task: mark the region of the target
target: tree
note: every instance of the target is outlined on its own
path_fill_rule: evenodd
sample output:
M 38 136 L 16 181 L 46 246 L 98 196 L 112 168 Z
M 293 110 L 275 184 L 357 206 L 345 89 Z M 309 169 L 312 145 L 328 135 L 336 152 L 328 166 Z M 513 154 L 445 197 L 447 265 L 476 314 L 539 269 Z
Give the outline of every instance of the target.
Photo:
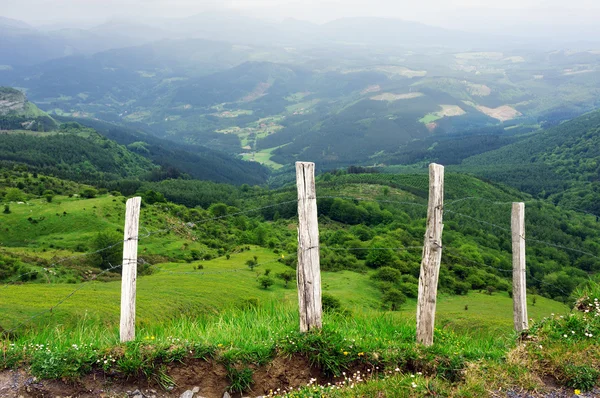
M 246 261 L 246 264 L 250 269 L 252 272 L 254 269 L 257 265 L 257 260 L 253 259 L 250 259 Z
M 267 276 L 262 276 L 258 278 L 258 280 L 260 285 L 263 289 L 267 289 L 274 284 L 274 280 L 271 277 Z
M 399 270 L 386 266 L 379 268 L 372 276 L 372 279 L 378 279 L 376 280 L 386 281 L 394 283 L 398 282 L 402 276 L 401 272 Z
M 390 249 L 378 247 L 372 247 L 369 251 L 365 263 L 366 265 L 372 267 L 377 268 L 382 266 L 387 265 L 392 263 L 394 259 L 394 253 Z
M 9 188 L 6 190 L 5 199 L 8 202 L 18 202 L 25 201 L 25 195 L 20 189 L 16 188 Z
M 405 303 L 407 298 L 404 294 L 395 288 L 390 288 L 384 295 L 382 299 L 385 308 L 389 308 L 393 311 L 396 311 L 400 309 L 401 305 Z
M 55 195 L 54 191 L 50 190 L 45 190 L 47 191 L 44 191 L 43 195 L 48 203 L 51 203 Z
M 277 273 L 277 277 L 285 282 L 285 288 L 289 287 L 288 286 L 288 283 L 294 279 L 295 277 L 295 272 L 291 270 L 287 270 L 283 272 L 278 274 Z
M 80 196 L 84 198 L 95 198 L 98 193 L 98 192 L 96 189 L 92 188 L 86 188 L 81 192 Z
M 106 232 L 99 232 L 94 238 L 92 244 L 92 250 L 97 251 L 91 258 L 93 265 L 102 269 L 107 269 L 122 263 L 123 236 L 116 233 Z

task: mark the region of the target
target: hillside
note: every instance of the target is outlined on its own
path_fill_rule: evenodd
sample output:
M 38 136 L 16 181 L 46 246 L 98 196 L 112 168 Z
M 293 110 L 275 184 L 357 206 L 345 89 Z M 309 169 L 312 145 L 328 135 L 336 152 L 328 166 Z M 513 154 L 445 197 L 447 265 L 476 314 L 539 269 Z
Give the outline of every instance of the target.
M 53 130 L 57 127 L 57 123 L 46 113 L 42 111 L 34 104 L 28 101 L 24 93 L 18 90 L 7 87 L 0 87 L 0 130 L 11 130 L 15 129 L 41 131 L 40 132 Z
M 166 39 L 152 43 L 100 52 L 89 56 L 74 55 L 15 70 L 0 69 L 0 83 L 26 88 L 32 100 L 48 113 L 71 117 L 94 118 L 134 127 L 183 144 L 201 145 L 262 163 L 274 169 L 285 167 L 299 159 L 316 161 L 323 167 L 332 168 L 354 164 L 401 163 L 416 141 L 464 139 L 464 133 L 477 134 L 494 129 L 509 136 L 532 132 L 542 127 L 549 127 L 592 110 L 597 106 L 598 74 L 598 54 L 592 51 L 448 51 L 439 53 L 429 48 L 416 53 L 394 46 L 385 51 L 340 43 L 327 45 L 326 49 L 247 45 L 201 39 Z M 485 143 L 485 149 L 495 149 L 508 142 Z M 472 149 L 462 155 L 474 155 Z
M 530 200 L 527 195 L 462 174 L 449 173 L 446 177 L 446 208 L 436 347 L 427 349 L 414 345 L 414 310 L 426 208 L 427 175 L 323 173 L 317 183 L 323 287 L 327 303 L 325 330 L 318 334 L 298 335 L 293 274 L 296 254 L 295 187 L 286 187 L 278 191 L 203 183 L 202 193 L 212 190 L 212 198 L 183 206 L 167 202 L 156 192 L 168 181 L 140 188 L 143 199 L 138 272 L 138 341 L 123 346 L 116 342 L 120 285 L 119 264 L 125 198 L 116 193 L 84 197 L 88 187 L 22 170 L 4 171 L 0 183 L 5 205 L 0 232 L 1 328 L 12 344 L 0 360 L 0 368 L 31 365 L 31 372 L 42 380 L 33 388 L 40 393 L 104 389 L 117 394 L 130 387 L 127 382 L 98 386 L 87 379 L 88 372 L 133 377 L 139 388 L 164 389 L 164 397 L 200 386 L 207 396 L 216 396 L 225 390 L 267 393 L 269 388 L 300 387 L 315 375 L 321 384 L 339 381 L 343 371 L 380 367 L 400 378 L 414 376 L 418 387 L 434 383 L 439 391 L 469 391 L 483 397 L 490 379 L 474 363 L 500 370 L 512 365 L 534 378 L 541 374 L 535 361 L 544 361 L 557 383 L 588 389 L 596 383 L 561 375 L 569 370 L 551 358 L 569 347 L 558 344 L 544 326 L 552 312 L 555 330 L 577 331 L 572 343 L 583 350 L 594 350 L 579 334 L 597 332 L 595 324 L 562 324 L 558 314 L 566 314 L 568 307 L 556 300 L 570 304 L 577 296 L 570 294 L 598 272 L 597 229 L 595 219 L 540 202 L 527 205 L 529 315 L 541 323 L 530 331 L 549 351 L 540 357 L 533 346 L 520 347 L 512 337 L 512 305 L 510 297 L 510 201 Z M 288 358 L 301 369 L 313 368 L 311 375 L 290 370 L 281 378 L 273 378 L 273 366 L 262 380 L 264 366 Z M 209 383 L 192 376 L 179 375 L 179 368 L 219 369 Z M 598 357 L 591 351 L 586 357 L 571 358 L 579 366 L 593 366 Z M 494 388 L 525 385 L 513 376 L 494 382 Z M 67 359 L 80 365 L 64 367 L 47 363 L 47 356 Z M 21 349 L 24 345 L 46 344 L 55 340 L 42 354 Z M 516 352 L 531 363 L 503 365 Z M 64 187 L 49 200 L 42 188 Z M 374 388 L 396 389 L 387 378 Z M 80 380 L 70 386 L 44 379 Z M 527 388 L 548 388 L 536 382 Z
M 549 200 L 566 208 L 582 209 L 596 214 L 600 213 L 598 205 L 598 182 L 600 154 L 600 112 L 596 111 L 556 126 L 527 136 L 499 149 L 469 158 L 463 161 L 460 170 L 467 170 L 489 179 L 511 185 L 523 191 Z

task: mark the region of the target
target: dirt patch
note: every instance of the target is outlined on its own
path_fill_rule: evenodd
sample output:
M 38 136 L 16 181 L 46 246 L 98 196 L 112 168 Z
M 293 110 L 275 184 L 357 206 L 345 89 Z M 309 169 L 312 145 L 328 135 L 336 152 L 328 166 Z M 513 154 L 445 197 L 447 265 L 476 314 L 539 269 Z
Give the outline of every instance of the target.
M 423 94 L 419 92 L 415 92 L 411 93 L 400 94 L 386 93 L 382 93 L 382 94 L 371 97 L 370 98 L 371 100 L 382 101 L 394 101 L 399 100 L 410 99 L 419 97 L 423 96 Z
M 368 87 L 361 91 L 361 94 L 373 93 L 381 91 L 381 89 L 380 85 L 369 85 Z
M 173 364 L 169 366 L 166 373 L 172 378 L 176 386 L 171 393 L 178 397 L 187 390 L 191 390 L 195 387 L 199 387 L 199 395 L 206 397 L 222 397 L 229 384 L 227 378 L 227 371 L 223 365 L 212 361 L 195 360 L 191 360 L 181 364 Z
M 85 398 L 100 397 L 104 398 L 123 397 L 132 397 L 139 393 L 146 398 L 179 398 L 185 391 L 199 389 L 197 396 L 209 398 L 222 398 L 230 383 L 225 366 L 219 362 L 190 359 L 182 363 L 174 363 L 166 366 L 165 373 L 176 385 L 165 390 L 159 383 L 157 378 L 134 377 L 126 378 L 97 371 L 76 381 L 62 380 L 38 380 L 24 370 L 12 370 L 0 372 L 0 398 L 21 398 L 76 397 Z M 243 395 L 252 397 L 265 395 L 271 391 L 284 390 L 306 385 L 313 378 L 323 384 L 334 380 L 322 376 L 320 370 L 311 367 L 309 361 L 302 356 L 296 355 L 291 357 L 278 357 L 266 366 L 252 366 L 253 374 L 252 391 L 246 391 Z M 230 394 L 234 397 L 241 397 L 241 394 Z
M 308 384 L 311 378 L 315 378 L 319 384 L 325 381 L 318 370 L 311 368 L 307 359 L 301 356 L 294 356 L 290 358 L 277 358 L 271 363 L 265 367 L 255 369 L 253 377 L 254 382 L 253 393 L 257 395 L 266 395 L 271 391 L 275 391 L 278 389 L 285 390 L 291 387 L 296 387 Z
M 519 111 L 507 105 L 496 108 L 490 108 L 482 106 L 476 106 L 476 109 L 485 114 L 491 117 L 501 121 L 506 121 L 514 119 L 517 117 L 523 115 Z
M 474 96 L 484 97 L 490 95 L 492 91 L 491 88 L 483 84 L 477 84 L 473 83 L 465 82 L 467 90 L 468 93 Z
M 443 117 L 447 117 L 460 116 L 465 114 L 466 113 L 463 109 L 456 105 L 441 105 L 442 109 L 441 111 L 437 113 L 439 116 Z
M 255 100 L 265 95 L 267 91 L 271 86 L 271 84 L 267 82 L 262 82 L 258 84 L 252 92 L 241 99 L 241 102 L 250 102 Z
M 433 132 L 438 126 L 439 125 L 435 122 L 430 122 L 425 125 L 429 132 Z

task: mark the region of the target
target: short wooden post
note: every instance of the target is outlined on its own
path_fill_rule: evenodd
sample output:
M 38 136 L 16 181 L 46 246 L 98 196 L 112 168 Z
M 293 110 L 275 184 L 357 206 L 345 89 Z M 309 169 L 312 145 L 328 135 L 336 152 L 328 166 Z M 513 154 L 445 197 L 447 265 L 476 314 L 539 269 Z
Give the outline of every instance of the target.
M 136 294 L 137 262 L 138 237 L 141 197 L 135 197 L 128 200 L 126 204 L 126 212 L 124 232 L 122 275 L 121 304 L 120 331 L 120 341 L 123 342 L 134 340 L 135 336 Z
M 300 319 L 300 332 L 306 332 L 312 329 L 320 329 L 322 325 L 322 307 L 319 238 L 315 181 L 314 179 L 315 166 L 312 162 L 296 162 L 296 174 L 298 197 L 298 256 L 297 279 Z
M 437 164 L 429 164 L 429 197 L 427 219 L 427 225 L 424 242 L 418 289 L 417 320 L 417 342 L 429 346 L 433 344 L 438 281 L 442 252 L 443 208 L 444 186 L 444 167 Z
M 525 235 L 525 203 L 515 203 L 512 206 L 511 228 L 512 232 L 512 247 L 513 269 L 513 302 L 514 326 L 516 331 L 521 332 L 528 328 L 528 319 L 526 295 L 526 258 Z

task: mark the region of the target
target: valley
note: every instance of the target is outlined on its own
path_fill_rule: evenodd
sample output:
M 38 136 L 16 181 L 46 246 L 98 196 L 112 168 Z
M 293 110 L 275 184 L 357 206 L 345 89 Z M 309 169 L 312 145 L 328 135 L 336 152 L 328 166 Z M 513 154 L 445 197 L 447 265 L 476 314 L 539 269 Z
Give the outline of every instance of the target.
M 593 39 L 567 41 L 456 30 L 386 17 L 346 17 L 321 23 L 293 19 L 269 20 L 219 9 L 186 16 L 110 21 L 90 27 L 45 27 L 0 16 L 0 396 L 23 398 L 46 396 L 117 397 L 403 397 L 598 396 L 600 386 L 600 141 L 600 44 Z M 438 253 L 432 346 L 420 340 L 425 267 L 423 258 L 429 249 Z M 525 244 L 524 292 L 529 326 L 515 330 L 517 297 L 515 242 Z M 314 310 L 323 310 L 322 325 L 302 332 L 300 303 L 313 286 L 321 286 Z M 122 304 L 126 274 L 135 281 L 133 339 L 123 339 Z M 315 193 L 299 198 L 295 168 L 295 162 L 315 162 Z M 308 201 L 316 206 L 317 233 L 307 248 L 299 239 L 304 215 L 297 209 Z M 429 164 L 444 165 L 443 203 L 433 207 Z M 139 232 L 134 238 L 125 222 L 126 202 L 140 196 Z M 318 269 L 305 284 L 301 258 L 308 250 L 318 250 Z M 513 234 L 512 205 L 524 203 L 526 233 Z M 442 238 L 432 243 L 430 204 L 443 230 Z M 138 243 L 134 259 L 123 247 Z

